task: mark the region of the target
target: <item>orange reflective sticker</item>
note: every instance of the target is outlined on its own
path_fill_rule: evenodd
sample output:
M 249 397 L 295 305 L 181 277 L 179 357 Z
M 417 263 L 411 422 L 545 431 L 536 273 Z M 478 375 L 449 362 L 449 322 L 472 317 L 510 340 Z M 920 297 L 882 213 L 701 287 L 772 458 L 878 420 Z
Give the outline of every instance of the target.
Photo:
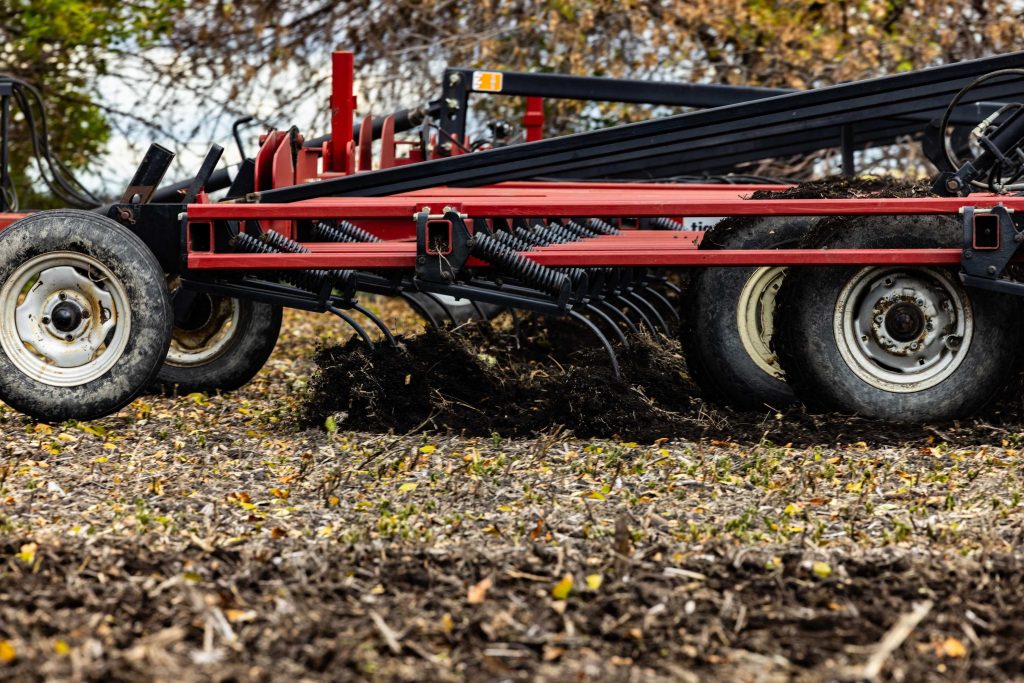
M 480 92 L 501 92 L 503 85 L 503 74 L 500 72 L 478 71 L 473 72 L 472 90 Z

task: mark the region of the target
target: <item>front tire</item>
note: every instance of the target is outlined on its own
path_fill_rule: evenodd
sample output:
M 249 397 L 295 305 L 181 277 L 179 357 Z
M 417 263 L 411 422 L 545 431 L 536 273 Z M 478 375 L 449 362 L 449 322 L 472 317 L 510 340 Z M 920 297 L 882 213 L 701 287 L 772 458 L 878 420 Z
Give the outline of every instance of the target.
M 12 407 L 41 421 L 88 420 L 114 413 L 135 398 L 151 382 L 164 359 L 170 339 L 171 309 L 166 285 L 156 257 L 140 239 L 109 218 L 83 211 L 55 210 L 30 215 L 0 233 L 0 399 Z
M 969 416 L 982 408 L 1015 373 L 1019 365 L 1016 357 L 1021 341 L 1021 302 L 1014 297 L 964 288 L 955 272 L 946 268 L 909 266 L 809 267 L 791 270 L 777 298 L 775 346 L 790 383 L 807 408 L 815 412 L 835 410 L 893 422 L 942 421 Z M 947 247 L 959 244 L 961 228 L 957 220 L 940 216 L 912 216 L 834 220 L 834 229 L 822 233 L 806 246 L 821 248 L 870 248 Z

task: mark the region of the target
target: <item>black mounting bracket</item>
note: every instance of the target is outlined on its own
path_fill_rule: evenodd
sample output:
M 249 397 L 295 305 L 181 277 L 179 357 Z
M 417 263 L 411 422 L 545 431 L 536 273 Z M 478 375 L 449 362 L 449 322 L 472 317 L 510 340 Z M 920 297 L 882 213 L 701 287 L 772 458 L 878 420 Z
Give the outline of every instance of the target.
M 1024 242 L 1024 232 L 1019 228 L 1011 210 L 1000 205 L 989 209 L 981 209 L 974 207 L 963 207 L 963 243 L 961 279 L 966 286 L 1017 295 L 1024 296 L 1024 282 L 1018 282 L 1005 278 L 1005 270 Z
M 431 214 L 427 211 L 422 211 L 414 215 L 417 225 L 417 257 L 415 271 L 415 280 L 424 282 L 450 284 L 458 279 L 473 247 L 473 236 L 465 222 L 467 216 L 450 207 L 445 207 L 441 214 Z

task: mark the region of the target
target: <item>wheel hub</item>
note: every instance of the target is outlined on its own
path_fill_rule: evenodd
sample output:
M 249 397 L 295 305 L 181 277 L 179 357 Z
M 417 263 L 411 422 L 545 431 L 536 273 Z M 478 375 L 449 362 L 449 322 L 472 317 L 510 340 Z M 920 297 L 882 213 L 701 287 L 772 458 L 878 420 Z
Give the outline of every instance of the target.
M 0 345 L 7 356 L 23 373 L 53 386 L 77 386 L 98 378 L 113 366 L 128 340 L 130 321 L 127 316 L 118 316 L 118 311 L 127 311 L 127 296 L 109 271 L 93 258 L 76 252 L 53 252 L 28 261 L 12 274 L 0 292 Z
M 898 270 L 870 267 L 861 270 L 845 286 L 836 305 L 835 332 L 843 356 L 859 376 L 870 384 L 891 391 L 919 391 L 943 380 L 959 366 L 965 354 L 961 352 L 974 327 L 969 301 L 963 289 L 944 272 L 927 268 Z
M 179 367 L 187 367 L 205 364 L 219 357 L 229 347 L 233 335 L 239 331 L 240 309 L 237 299 L 200 294 L 175 322 L 172 332 L 172 340 L 165 361 L 168 365 Z M 168 284 L 175 293 L 179 283 L 173 280 Z
M 786 273 L 786 267 L 760 267 L 753 271 L 742 289 L 737 304 L 737 327 L 742 345 L 750 357 L 759 368 L 767 374 L 779 379 L 784 379 L 784 374 L 776 356 L 772 350 L 770 344 L 774 329 L 773 321 L 776 297 Z
M 63 301 L 56 305 L 50 315 L 52 327 L 56 329 L 59 333 L 69 333 L 81 326 L 83 319 L 83 309 L 74 303 Z

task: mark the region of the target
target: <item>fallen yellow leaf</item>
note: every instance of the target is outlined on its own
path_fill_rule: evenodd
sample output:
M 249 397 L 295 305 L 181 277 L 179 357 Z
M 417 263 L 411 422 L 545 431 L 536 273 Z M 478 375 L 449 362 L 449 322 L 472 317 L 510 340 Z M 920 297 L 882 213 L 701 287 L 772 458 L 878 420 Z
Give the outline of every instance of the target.
M 966 648 L 961 641 L 953 637 L 948 637 L 941 643 L 941 654 L 947 657 L 954 658 L 960 658 L 965 656 L 967 652 Z
M 565 600 L 568 598 L 573 586 L 574 580 L 572 574 L 566 574 L 552 589 L 552 596 L 557 600 Z
M 593 574 L 586 576 L 586 583 L 589 589 L 593 591 L 598 590 L 601 586 L 603 582 L 603 576 L 600 574 Z
M 20 559 L 27 564 L 31 564 L 34 562 L 38 548 L 37 543 L 29 543 L 21 545 L 18 555 L 19 559 Z
M 492 585 L 492 579 L 488 576 L 476 584 L 470 587 L 467 593 L 467 602 L 470 604 L 480 604 L 484 602 L 488 590 Z
M 15 648 L 8 640 L 0 640 L 0 662 L 8 663 L 16 659 L 17 655 Z
M 811 568 L 813 573 L 820 578 L 828 578 L 832 572 L 832 568 L 827 563 L 818 561 L 813 563 Z

